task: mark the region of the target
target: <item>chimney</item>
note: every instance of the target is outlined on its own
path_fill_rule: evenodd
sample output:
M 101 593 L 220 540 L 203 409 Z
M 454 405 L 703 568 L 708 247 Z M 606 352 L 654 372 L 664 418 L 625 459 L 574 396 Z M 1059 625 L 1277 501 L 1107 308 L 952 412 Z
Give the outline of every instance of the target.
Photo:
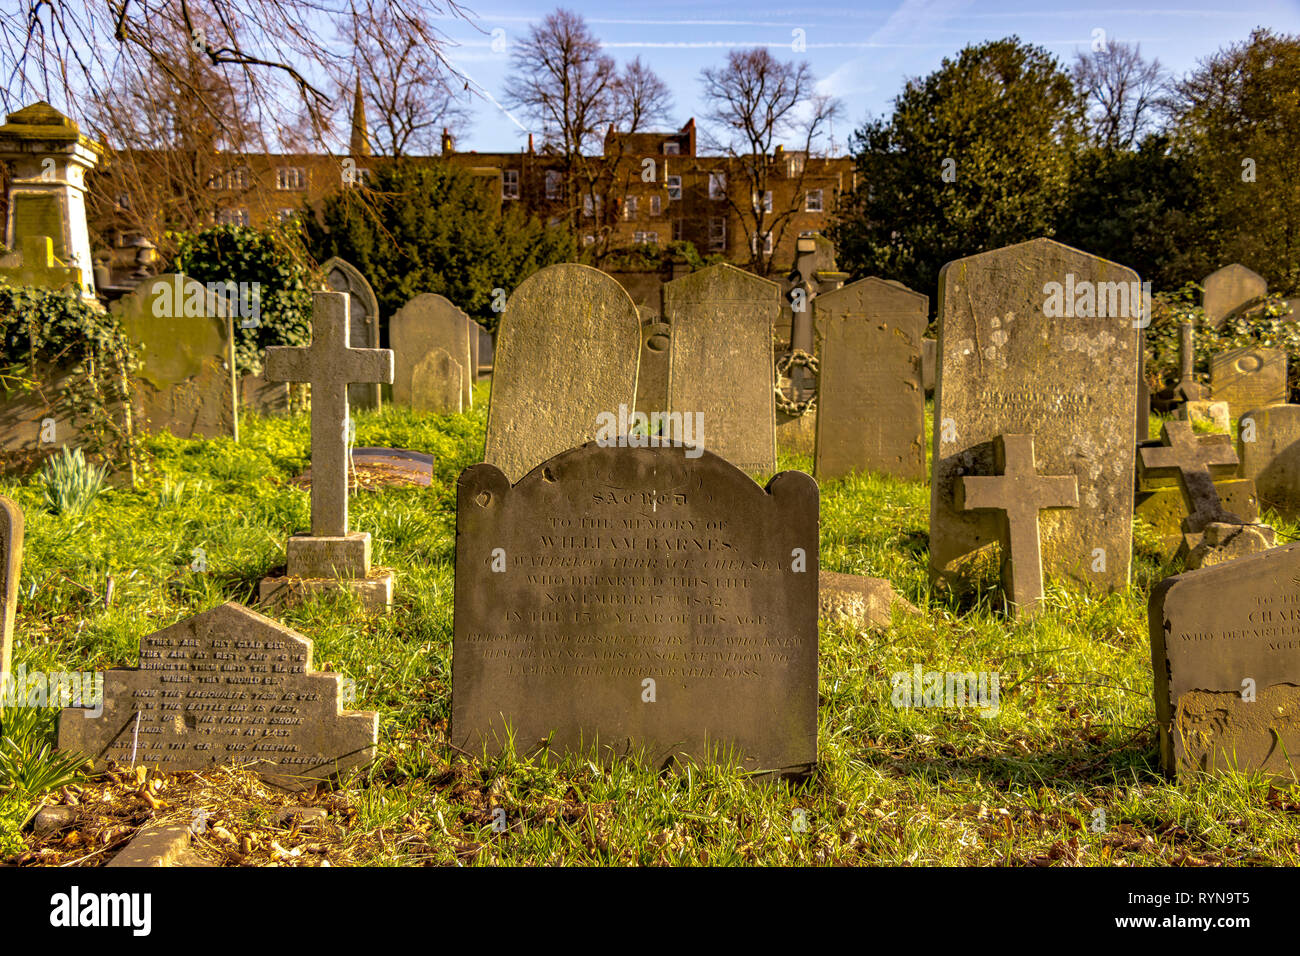
M 448 128 L 444 127 L 442 131 L 441 140 L 441 151 L 444 156 L 454 153 L 454 142 Z
M 692 116 L 682 128 L 682 132 L 687 134 L 687 143 L 686 154 L 692 156 L 696 156 L 696 132 L 695 121 Z
M 529 132 L 528 139 L 528 146 L 527 151 L 529 156 L 534 155 L 534 143 L 533 134 Z

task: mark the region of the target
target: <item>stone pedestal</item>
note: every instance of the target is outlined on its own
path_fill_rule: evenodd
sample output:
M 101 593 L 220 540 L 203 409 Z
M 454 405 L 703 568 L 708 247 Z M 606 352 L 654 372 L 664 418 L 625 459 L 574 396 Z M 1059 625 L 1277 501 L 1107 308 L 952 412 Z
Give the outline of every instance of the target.
M 320 536 L 298 535 L 290 537 L 287 548 L 288 566 L 285 576 L 263 578 L 259 588 L 259 600 L 266 606 L 284 606 L 298 603 L 312 595 L 329 591 L 346 590 L 356 595 L 366 609 L 373 612 L 386 612 L 391 608 L 393 591 L 393 574 L 389 569 L 371 568 L 371 540 L 368 532 L 352 532 L 341 536 Z

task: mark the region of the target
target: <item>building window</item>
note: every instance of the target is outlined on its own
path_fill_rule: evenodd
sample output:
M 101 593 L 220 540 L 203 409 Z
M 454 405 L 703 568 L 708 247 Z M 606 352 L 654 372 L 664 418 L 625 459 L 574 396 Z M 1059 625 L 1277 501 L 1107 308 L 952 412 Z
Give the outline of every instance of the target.
M 650 216 L 657 216 L 661 215 L 662 209 L 662 201 L 660 195 L 652 195 L 650 198 Z
M 721 200 L 726 198 L 726 174 L 723 172 L 711 172 L 709 175 L 709 198 L 712 200 Z
M 679 175 L 669 175 L 666 180 L 668 197 L 670 201 L 682 199 L 682 177 Z
M 766 255 L 771 255 L 773 247 L 772 234 L 769 232 L 764 235 L 762 252 Z M 759 243 L 757 234 L 751 237 L 751 250 L 757 254 Z
M 802 175 L 805 166 L 804 157 L 800 155 L 788 156 L 786 161 L 787 175 L 790 179 Z
M 806 190 L 806 196 L 805 211 L 810 212 L 823 212 L 823 189 Z
M 681 219 L 674 219 L 672 222 L 672 239 L 675 241 L 681 241 L 684 237 L 684 221 Z
M 295 220 L 299 212 L 295 209 L 286 207 L 278 209 L 278 218 L 280 222 L 289 222 Z
M 226 208 L 218 210 L 216 218 L 219 225 L 225 225 L 248 226 L 250 222 L 248 208 Z
M 547 200 L 557 200 L 561 198 L 561 190 L 563 177 L 561 172 L 556 170 L 547 170 L 545 176 L 545 196 Z
M 247 168 L 238 168 L 228 172 L 226 177 L 227 183 L 227 188 L 231 190 L 241 190 L 249 188 L 249 174 Z
M 663 145 L 663 155 L 680 155 L 680 144 L 676 141 L 666 141 Z
M 709 248 L 714 251 L 720 251 L 725 249 L 726 243 L 726 219 L 723 217 L 711 217 L 709 221 Z
M 623 211 L 623 219 L 628 220 L 635 219 L 637 214 L 638 201 L 636 196 L 628 196 L 624 198 Z
M 655 231 L 638 231 L 634 233 L 634 243 L 639 244 L 658 244 L 658 233 Z
M 594 213 L 595 217 L 599 218 L 603 211 L 603 196 L 595 196 L 593 207 L 593 196 L 589 193 L 584 196 L 583 213 L 585 217 L 592 218 Z
M 506 169 L 502 171 L 502 198 L 505 200 L 516 200 L 520 198 L 520 187 L 519 170 Z
M 306 188 L 306 174 L 304 169 L 300 167 L 278 167 L 276 177 L 276 188 L 280 190 L 301 190 Z
M 772 211 L 772 191 L 768 190 L 763 193 L 761 203 L 757 192 L 754 196 L 753 201 L 755 211 L 759 211 L 770 214 Z

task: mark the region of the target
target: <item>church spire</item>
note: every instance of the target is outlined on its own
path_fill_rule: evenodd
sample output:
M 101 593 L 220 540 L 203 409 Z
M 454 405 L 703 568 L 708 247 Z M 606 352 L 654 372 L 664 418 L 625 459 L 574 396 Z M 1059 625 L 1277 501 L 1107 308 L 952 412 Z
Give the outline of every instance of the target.
M 364 104 L 359 75 L 355 83 L 354 104 L 352 114 L 350 144 L 350 153 L 353 157 L 370 155 L 370 150 Z

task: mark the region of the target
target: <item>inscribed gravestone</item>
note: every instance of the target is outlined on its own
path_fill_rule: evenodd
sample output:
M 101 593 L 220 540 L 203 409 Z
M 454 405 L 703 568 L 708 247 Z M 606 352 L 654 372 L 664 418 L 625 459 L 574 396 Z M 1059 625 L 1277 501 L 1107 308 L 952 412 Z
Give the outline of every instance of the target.
M 1046 239 L 1038 239 L 948 263 L 939 274 L 940 358 L 936 388 L 930 546 L 932 572 L 950 582 L 960 578 L 966 560 L 1000 536 L 997 515 L 987 512 L 961 512 L 954 506 L 955 485 L 960 476 L 993 474 L 993 438 L 999 434 L 1032 434 L 1041 474 L 1076 476 L 1080 507 L 1043 512 L 1039 518 L 1044 572 L 1111 589 L 1125 586 L 1130 568 L 1137 380 L 1137 331 L 1133 323 L 1141 319 L 1141 286 L 1133 270 Z
M 409 403 L 413 408 L 439 414 L 454 414 L 463 411 L 464 391 L 464 373 L 462 367 L 443 348 L 433 348 L 427 352 L 411 371 Z
M 348 444 L 350 429 L 348 386 L 353 383 L 391 383 L 393 376 L 393 352 L 386 349 L 360 349 L 349 346 L 350 296 L 319 291 L 313 295 L 312 337 L 310 347 L 269 347 L 266 351 L 266 376 L 273 381 L 307 382 L 311 385 L 312 478 L 311 485 L 311 535 L 293 535 L 287 544 L 288 575 L 262 579 L 259 596 L 266 604 L 297 599 L 305 594 L 323 590 L 346 589 L 354 592 L 369 608 L 386 609 L 392 600 L 392 573 L 370 567 L 371 542 L 369 533 L 348 531 Z
M 24 519 L 21 509 L 9 498 L 0 495 L 0 676 L 11 671 L 12 637 L 16 615 L 23 542 Z
M 472 403 L 472 376 L 473 352 L 469 326 L 474 323 L 465 313 L 443 296 L 424 292 L 405 304 L 389 321 L 389 342 L 394 354 L 393 402 L 420 408 L 413 400 L 413 378 L 415 368 L 435 349 L 443 349 L 457 365 L 462 377 L 460 407 L 469 408 Z
M 466 315 L 466 332 L 470 347 L 470 363 L 468 374 L 471 384 L 476 383 L 478 379 L 478 371 L 480 359 L 480 350 L 481 338 L 479 334 L 481 328 L 476 321 Z
M 341 674 L 311 671 L 311 640 L 237 603 L 229 602 L 141 638 L 139 668 L 109 669 L 103 676 L 102 715 L 79 708 L 64 708 L 59 721 L 59 749 L 112 758 L 123 765 L 146 764 L 169 772 L 207 770 L 230 764 L 247 765 L 283 788 L 304 789 L 342 770 L 367 764 L 373 759 L 378 729 L 378 713 L 342 710 L 349 696 Z
M 326 279 L 326 287 L 333 291 L 347 293 L 350 301 L 351 328 L 349 345 L 355 349 L 378 348 L 380 344 L 380 314 L 377 296 L 365 276 L 352 264 L 338 257 L 332 257 L 321 266 Z M 349 405 L 353 408 L 378 408 L 380 404 L 380 386 L 376 383 L 355 383 L 348 386 Z
M 147 430 L 168 430 L 180 438 L 237 436 L 238 391 L 232 322 L 220 298 L 196 280 L 174 273 L 142 281 L 131 293 L 114 303 L 111 309 L 132 344 L 142 344 L 141 363 L 134 385 L 137 425 Z
M 1260 505 L 1270 508 L 1286 517 L 1300 516 L 1300 405 L 1277 404 L 1250 410 L 1241 418 L 1237 444 L 1242 477 L 1254 481 Z
M 1249 408 L 1286 402 L 1288 396 L 1286 352 L 1280 349 L 1257 347 L 1242 347 L 1216 355 L 1211 360 L 1211 395 L 1214 400 L 1228 402 L 1230 417 L 1237 418 Z
M 1300 590 L 1300 545 L 1292 544 L 1166 579 L 1153 590 L 1149 604 L 1149 625 L 1162 767 L 1168 775 L 1181 777 L 1194 771 L 1258 770 L 1290 782 L 1295 774 L 1290 763 L 1300 751 Z
M 1267 281 L 1261 276 L 1243 265 L 1235 263 L 1218 270 L 1203 280 L 1202 305 L 1207 321 L 1212 327 L 1217 328 L 1234 312 L 1257 298 L 1267 294 Z
M 707 451 L 692 459 L 687 448 L 604 448 L 592 443 L 551 458 L 512 487 L 500 469 L 484 463 L 463 471 L 458 486 L 453 667 L 452 738 L 462 750 L 500 752 L 507 722 L 513 728 L 518 752 L 531 753 L 548 737 L 556 754 L 598 746 L 603 756 L 634 754 L 643 746 L 648 764 L 660 768 L 678 756 L 706 758 L 714 747 L 733 748 L 744 769 L 797 775 L 815 764 L 817 719 L 818 491 L 814 479 L 800 472 L 779 473 L 763 489 L 729 463 Z
M 921 377 L 922 335 L 927 323 L 928 297 L 873 277 L 819 295 L 811 301 L 821 344 L 815 461 L 815 474 L 819 480 L 842 477 L 853 472 L 878 472 L 912 480 L 925 479 L 924 420 L 924 394 Z
M 668 410 L 685 414 L 700 413 L 705 447 L 749 473 L 772 473 L 776 467 L 774 368 L 772 348 L 773 323 L 780 311 L 780 285 L 726 264 L 718 264 L 672 281 L 663 286 L 664 316 L 669 325 L 671 337 L 668 386 Z
M 564 263 L 547 267 L 530 276 L 512 293 L 502 316 L 495 349 L 484 461 L 498 466 L 514 482 L 555 454 L 595 439 L 601 413 L 618 414 L 620 406 L 634 409 L 641 335 L 638 309 L 621 285 L 611 277 L 586 265 Z

